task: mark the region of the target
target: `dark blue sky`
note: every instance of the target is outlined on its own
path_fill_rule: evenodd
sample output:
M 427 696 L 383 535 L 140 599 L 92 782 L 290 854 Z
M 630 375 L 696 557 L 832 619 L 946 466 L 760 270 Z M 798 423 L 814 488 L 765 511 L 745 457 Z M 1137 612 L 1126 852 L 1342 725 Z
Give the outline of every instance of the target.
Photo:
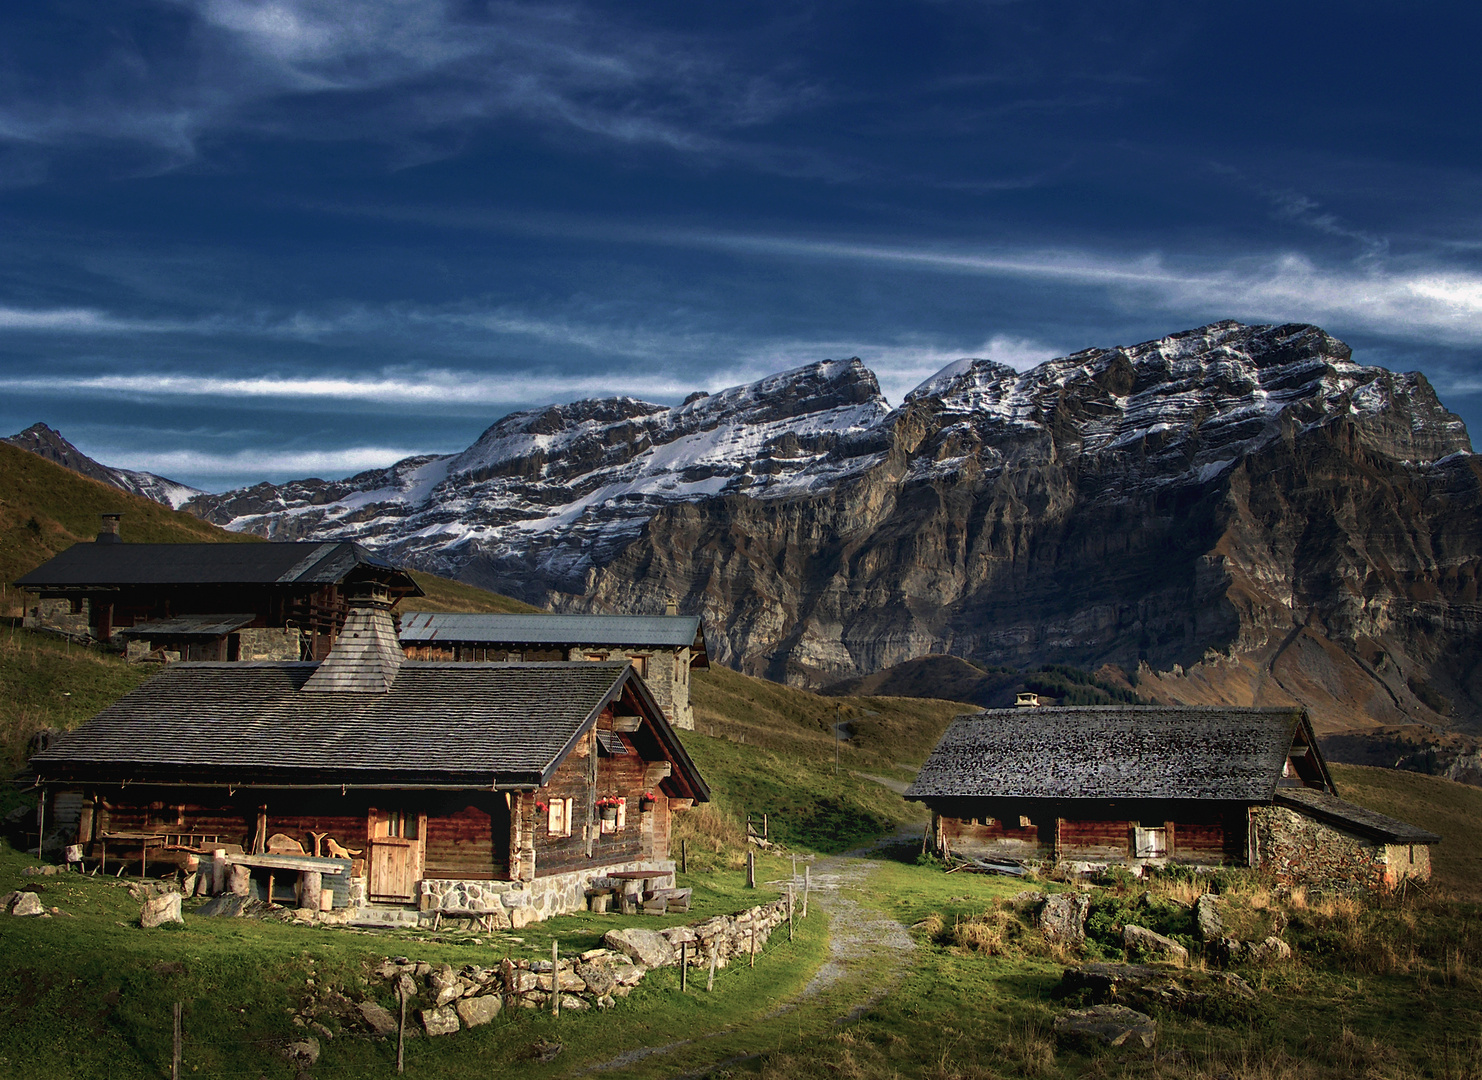
M 1474 52 L 1482 21 L 1473 5 L 976 2 L 537 5 L 325 0 L 9 4 L 0 9 L 0 428 L 7 434 L 42 419 L 99 459 L 218 489 L 266 478 L 342 475 L 417 452 L 457 451 L 512 408 L 616 392 L 666 402 L 820 359 L 861 355 L 894 400 L 951 359 L 984 355 L 1022 366 L 1088 346 L 1129 344 L 1220 318 L 1315 322 L 1354 346 L 1357 360 L 1425 372 L 1474 429 L 1482 422 L 1482 121 Z

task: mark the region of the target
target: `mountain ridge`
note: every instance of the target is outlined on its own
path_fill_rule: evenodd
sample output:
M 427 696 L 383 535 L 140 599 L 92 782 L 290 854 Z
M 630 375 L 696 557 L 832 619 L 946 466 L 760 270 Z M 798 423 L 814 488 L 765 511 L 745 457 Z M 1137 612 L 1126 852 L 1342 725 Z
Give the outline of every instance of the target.
M 221 525 L 279 539 L 352 538 L 407 563 L 559 610 L 662 610 L 667 599 L 707 616 L 714 657 L 741 670 L 804 686 L 821 686 L 939 652 L 990 665 L 1114 665 L 1139 679 L 1138 692 L 1175 700 L 1306 701 L 1325 728 L 1404 723 L 1482 725 L 1482 667 L 1475 663 L 1482 475 L 1463 422 L 1444 408 L 1424 376 L 1355 363 L 1349 347 L 1313 325 L 1247 326 L 1229 320 L 1132 346 L 1083 350 L 1022 372 L 988 360 L 959 360 L 926 380 L 893 409 L 859 360 L 822 361 L 668 408 L 630 398 L 596 399 L 510 413 L 459 454 L 419 457 L 341 481 L 305 480 L 198 497 L 187 508 Z

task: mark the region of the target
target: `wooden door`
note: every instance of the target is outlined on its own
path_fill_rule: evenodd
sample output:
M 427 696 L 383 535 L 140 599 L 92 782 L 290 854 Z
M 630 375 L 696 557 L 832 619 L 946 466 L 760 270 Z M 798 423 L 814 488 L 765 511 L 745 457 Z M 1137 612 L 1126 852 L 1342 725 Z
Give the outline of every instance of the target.
M 416 899 L 417 884 L 421 877 L 426 831 L 426 815 L 412 815 L 396 811 L 380 811 L 370 810 L 367 893 L 371 901 L 410 903 Z

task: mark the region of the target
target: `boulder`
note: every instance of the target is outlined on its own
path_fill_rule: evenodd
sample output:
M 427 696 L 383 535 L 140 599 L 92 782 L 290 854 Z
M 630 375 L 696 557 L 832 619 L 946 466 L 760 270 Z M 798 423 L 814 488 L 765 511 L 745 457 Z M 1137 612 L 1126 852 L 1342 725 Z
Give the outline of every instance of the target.
M 16 897 L 10 910 L 13 916 L 40 916 L 46 911 L 37 893 L 31 892 L 20 892 Z
M 427 1036 L 433 1037 L 456 1033 L 460 1028 L 459 1016 L 452 1006 L 443 1006 L 436 1008 L 419 1010 L 419 1016 Z
M 1054 1028 L 1057 1037 L 1064 1042 L 1093 1048 L 1132 1045 L 1150 1049 L 1156 1040 L 1157 1024 L 1147 1015 L 1122 1005 L 1104 1004 L 1085 1009 L 1070 1010 L 1055 1019 Z
M 142 928 L 154 928 L 170 923 L 183 924 L 181 909 L 181 893 L 171 892 L 145 901 L 141 907 L 140 924 Z
M 1144 927 L 1129 923 L 1124 925 L 1123 932 L 1124 947 L 1131 953 L 1145 955 L 1156 960 L 1175 964 L 1181 966 L 1187 963 L 1189 958 L 1187 950 L 1181 945 L 1169 938 Z
M 607 931 L 602 941 L 606 946 L 624 954 L 635 964 L 650 969 L 667 966 L 673 963 L 675 958 L 675 949 L 660 933 L 636 928 Z
M 209 900 L 194 911 L 195 915 L 230 917 L 241 917 L 247 914 L 253 902 L 248 897 L 229 893 L 220 895 Z
M 491 1022 L 501 1011 L 503 1002 L 499 995 L 485 995 L 477 997 L 466 997 L 458 1001 L 455 1006 L 456 1013 L 465 1027 L 474 1028 Z
M 1292 955 L 1292 949 L 1285 941 L 1273 935 L 1267 937 L 1258 944 L 1254 943 L 1246 946 L 1246 951 L 1250 961 L 1257 963 L 1267 963 L 1288 960 Z
M 366 1000 L 358 1004 L 357 1009 L 362 1018 L 375 1034 L 382 1036 L 388 1036 L 396 1033 L 398 1029 L 398 1020 L 391 1012 L 374 1001 Z
M 1225 973 L 1173 969 L 1134 964 L 1092 963 L 1066 969 L 1052 995 L 1058 999 L 1073 998 L 1079 1004 L 1118 1004 L 1151 1013 L 1171 1011 L 1191 1016 L 1223 1021 L 1255 1019 L 1259 1011 L 1259 1000 L 1253 989 L 1241 978 Z
M 1090 896 L 1080 892 L 1067 892 L 1046 895 L 1036 914 L 1035 921 L 1047 940 L 1053 943 L 1075 946 L 1082 944 L 1085 938 L 1084 922 L 1090 906 Z
M 1196 900 L 1195 909 L 1197 933 L 1200 940 L 1206 942 L 1215 942 L 1224 936 L 1224 926 L 1218 910 L 1218 898 L 1213 894 L 1205 893 Z

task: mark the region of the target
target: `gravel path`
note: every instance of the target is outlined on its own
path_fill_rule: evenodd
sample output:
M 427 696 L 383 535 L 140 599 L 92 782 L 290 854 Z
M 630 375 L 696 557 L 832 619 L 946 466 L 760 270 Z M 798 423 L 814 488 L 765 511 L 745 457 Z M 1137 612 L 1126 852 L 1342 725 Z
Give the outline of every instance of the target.
M 833 1023 L 838 1024 L 854 1021 L 881 1000 L 900 982 L 917 947 L 903 924 L 864 907 L 855 897 L 860 887 L 878 863 L 871 857 L 882 845 L 918 838 L 919 828 L 840 856 L 819 857 L 810 864 L 810 906 L 816 905 L 830 914 L 828 958 L 796 998 L 753 1021 L 758 1026 L 797 1009 L 801 1004 L 824 995 L 847 980 L 846 994 L 836 1003 L 840 1010 Z M 595 1073 L 620 1068 L 689 1045 L 698 1040 L 684 1039 L 653 1047 L 637 1048 L 586 1070 Z M 740 1055 L 673 1079 L 692 1080 L 756 1055 Z M 733 1027 L 700 1037 L 711 1038 L 736 1032 Z

